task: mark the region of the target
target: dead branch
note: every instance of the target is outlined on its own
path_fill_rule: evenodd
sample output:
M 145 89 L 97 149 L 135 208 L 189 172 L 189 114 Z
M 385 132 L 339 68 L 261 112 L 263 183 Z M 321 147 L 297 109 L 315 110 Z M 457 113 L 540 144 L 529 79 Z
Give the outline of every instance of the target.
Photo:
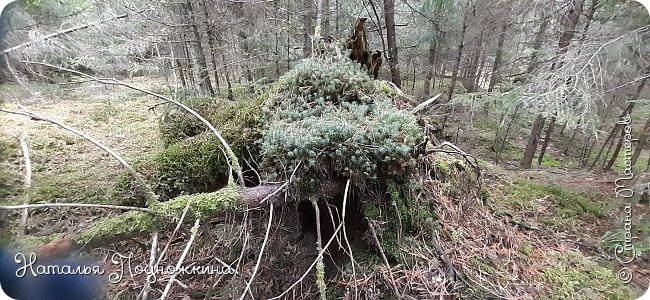
M 465 152 L 453 144 L 445 141 L 438 147 L 434 149 L 429 150 L 425 153 L 428 155 L 429 154 L 438 152 L 450 154 L 456 154 L 462 156 L 465 161 L 473 168 L 476 174 L 479 185 L 479 191 L 481 187 L 481 182 L 480 177 L 481 179 L 482 172 L 477 159 L 473 156 Z M 446 146 L 447 146 L 453 150 L 442 149 Z
M 24 200 L 23 204 L 28 205 L 30 201 L 29 193 L 31 188 L 32 176 L 32 168 L 29 150 L 25 134 L 22 134 L 19 140 L 20 144 L 21 151 L 23 154 L 23 158 L 25 163 L 24 196 Z M 29 213 L 29 208 L 25 207 L 21 213 L 20 228 L 20 234 L 25 234 L 27 227 L 27 221 Z
M 156 213 L 156 211 L 152 209 L 147 208 L 126 206 L 110 205 L 95 204 L 77 203 L 43 203 L 41 204 L 27 204 L 11 206 L 4 206 L 0 205 L 0 210 L 7 210 L 22 209 L 26 210 L 32 208 L 44 208 L 67 207 L 73 207 L 96 208 L 102 208 L 122 210 L 127 210 L 144 212 L 149 213 Z
M 58 36 L 87 28 L 92 27 L 107 21 L 115 20 L 124 18 L 128 16 L 128 14 L 122 14 L 109 19 L 100 20 L 76 26 L 60 31 L 46 35 L 41 38 L 37 40 L 31 40 L 26 42 L 7 49 L 0 52 L 0 54 L 8 54 L 21 48 L 28 46 L 33 43 L 39 40 L 44 41 Z
M 123 158 L 111 149 L 92 137 L 80 131 L 61 122 L 48 117 L 31 112 L 25 107 L 19 104 L 18 105 L 22 110 L 22 112 L 11 111 L 0 109 L 0 112 L 4 112 L 6 113 L 26 116 L 36 121 L 42 121 L 56 125 L 77 135 L 78 135 L 96 145 L 119 161 L 135 179 L 139 185 L 145 189 L 147 205 L 157 202 L 158 197 L 153 192 L 151 188 L 137 171 L 130 166 Z
M 192 109 L 182 103 L 170 98 L 126 83 L 113 78 L 100 78 L 85 73 L 70 69 L 45 63 L 26 61 L 21 61 L 22 63 L 40 65 L 60 70 L 81 76 L 103 84 L 116 85 L 126 87 L 160 99 L 177 106 L 190 113 L 209 128 L 221 143 L 223 148 L 221 149 L 223 152 L 225 157 L 229 164 L 238 176 L 239 184 L 243 187 L 245 183 L 242 170 L 237 157 L 225 140 L 212 124 L 202 116 Z M 232 178 L 231 173 L 228 178 Z
M 230 186 L 215 192 L 180 196 L 165 202 L 159 202 L 145 209 L 127 212 L 117 216 L 108 218 L 76 234 L 63 237 L 69 241 L 64 243 L 62 238 L 37 248 L 35 253 L 43 253 L 44 258 L 49 258 L 48 253 L 56 253 L 60 257 L 64 257 L 73 251 L 81 249 L 95 248 L 141 235 L 173 228 L 184 213 L 185 209 L 189 218 L 195 218 L 200 214 L 203 219 L 209 219 L 230 210 L 238 209 L 242 210 L 265 207 L 279 198 L 277 191 L 283 184 L 270 184 L 247 188 Z M 328 182 L 320 189 L 320 193 L 327 196 L 337 195 L 343 183 Z M 270 194 L 276 193 L 275 199 L 267 199 Z M 61 250 L 59 244 L 68 245 Z M 45 252 L 41 249 L 51 249 Z M 328 243 L 323 250 L 327 249 Z M 162 258 L 162 253 L 158 259 Z
M 176 270 L 179 270 L 189 251 L 198 232 L 200 222 L 200 218 L 197 218 L 194 225 L 191 229 L 191 234 L 190 238 L 175 267 Z M 175 278 L 180 272 L 173 272 L 170 277 L 168 284 L 166 286 L 160 299 L 162 300 L 166 299 L 171 287 L 174 282 Z

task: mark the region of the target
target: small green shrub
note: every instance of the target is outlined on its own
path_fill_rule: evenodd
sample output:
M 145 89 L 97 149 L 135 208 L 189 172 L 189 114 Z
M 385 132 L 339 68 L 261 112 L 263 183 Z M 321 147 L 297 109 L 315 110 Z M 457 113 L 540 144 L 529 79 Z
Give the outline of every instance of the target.
M 379 90 L 365 72 L 352 62 L 344 61 L 323 61 L 316 59 L 307 59 L 279 79 L 276 94 L 264 106 L 264 114 L 267 121 L 266 131 L 261 141 L 262 165 L 272 172 L 283 173 L 285 166 L 292 166 L 302 161 L 303 174 L 312 179 L 351 176 L 362 180 L 389 179 L 406 175 L 414 163 L 412 156 L 413 148 L 423 137 L 414 117 L 409 113 L 396 109 L 385 94 Z

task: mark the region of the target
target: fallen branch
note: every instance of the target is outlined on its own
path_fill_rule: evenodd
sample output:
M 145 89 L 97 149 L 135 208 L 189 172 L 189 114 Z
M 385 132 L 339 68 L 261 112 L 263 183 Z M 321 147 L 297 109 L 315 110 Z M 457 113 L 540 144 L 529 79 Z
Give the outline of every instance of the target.
M 24 209 L 24 210 L 36 208 L 45 208 L 68 207 L 73 207 L 96 208 L 104 208 L 122 210 L 127 210 L 144 212 L 149 213 L 156 213 L 156 211 L 152 209 L 147 208 L 126 206 L 112 205 L 95 204 L 79 203 L 41 203 L 39 204 L 26 204 L 20 205 L 6 206 L 0 205 L 0 210 L 5 210 Z
M 24 195 L 24 200 L 23 204 L 28 205 L 30 201 L 30 193 L 32 178 L 32 168 L 29 150 L 25 134 L 22 134 L 19 140 L 20 144 L 21 152 L 22 152 L 25 164 Z M 20 228 L 20 235 L 25 234 L 27 229 L 27 221 L 29 214 L 29 208 L 25 207 L 21 213 Z
M 56 125 L 81 137 L 99 147 L 119 161 L 121 165 L 125 167 L 128 171 L 135 179 L 140 186 L 145 189 L 146 195 L 146 201 L 148 205 L 157 202 L 158 198 L 154 193 L 150 186 L 149 186 L 138 172 L 134 169 L 119 155 L 111 149 L 90 136 L 78 130 L 63 123 L 43 115 L 41 115 L 31 112 L 25 107 L 19 104 L 18 105 L 22 110 L 21 112 L 4 110 L 0 108 L 0 112 L 25 116 L 37 121 L 42 121 Z
M 241 166 L 239 164 L 237 157 L 225 140 L 212 124 L 194 110 L 180 102 L 170 98 L 126 83 L 112 78 L 100 78 L 82 72 L 50 64 L 30 61 L 21 61 L 22 63 L 40 65 L 60 70 L 81 76 L 103 84 L 116 85 L 126 87 L 143 93 L 160 99 L 173 104 L 181 108 L 191 114 L 209 128 L 210 130 L 217 138 L 222 145 L 224 155 L 229 164 L 238 176 L 239 184 L 243 187 L 245 183 Z M 232 178 L 231 173 L 228 178 Z
M 189 251 L 198 232 L 200 222 L 200 218 L 197 218 L 194 225 L 191 230 L 191 234 L 190 238 L 175 267 L 175 270 L 179 270 L 181 267 Z M 160 300 L 166 299 L 168 294 L 175 279 L 179 272 L 173 272 L 170 277 L 169 281 L 164 290 Z
M 0 54 L 7 54 L 14 51 L 27 46 L 39 40 L 43 41 L 65 34 L 80 30 L 100 24 L 107 21 L 120 19 L 128 16 L 128 14 L 122 14 L 109 19 L 106 19 L 84 24 L 76 26 L 60 31 L 50 34 L 46 35 L 39 39 L 27 41 L 27 42 L 20 44 L 2 51 Z
M 40 253 L 47 258 L 49 252 L 57 253 L 57 257 L 64 257 L 75 250 L 94 248 L 142 235 L 173 228 L 181 218 L 195 218 L 200 217 L 205 220 L 230 210 L 239 209 L 250 209 L 264 207 L 275 201 L 261 201 L 280 188 L 282 184 L 270 184 L 256 187 L 246 188 L 237 187 L 232 185 L 215 192 L 180 196 L 165 202 L 159 202 L 152 205 L 144 211 L 130 211 L 104 220 L 74 235 L 67 235 L 62 239 L 58 239 L 37 248 L 35 252 Z M 339 182 L 328 182 L 323 184 L 320 193 L 331 196 L 341 192 L 343 184 Z M 34 241 L 26 241 L 25 244 L 39 244 Z M 56 245 L 65 245 L 63 249 Z

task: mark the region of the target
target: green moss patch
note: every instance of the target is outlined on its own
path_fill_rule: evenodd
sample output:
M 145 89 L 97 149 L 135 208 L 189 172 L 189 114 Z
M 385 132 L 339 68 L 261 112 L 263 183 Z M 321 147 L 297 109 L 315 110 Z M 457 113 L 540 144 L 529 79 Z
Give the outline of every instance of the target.
M 612 270 L 602 266 L 578 254 L 569 252 L 561 254 L 551 254 L 554 263 L 542 271 L 542 280 L 549 286 L 548 299 L 634 299 L 635 294 L 630 287 L 623 284 L 618 280 L 617 276 Z
M 396 109 L 381 88 L 378 89 L 368 75 L 356 65 L 347 61 L 323 61 L 316 59 L 307 59 L 279 79 L 276 94 L 265 104 L 264 111 L 267 126 L 261 142 L 261 148 L 264 167 L 279 174 L 284 172 L 283 166 L 292 166 L 301 160 L 303 173 L 311 178 L 336 177 L 354 177 L 358 183 L 365 179 L 392 178 L 406 175 L 413 165 L 412 153 L 414 147 L 423 137 L 414 117 L 410 113 Z

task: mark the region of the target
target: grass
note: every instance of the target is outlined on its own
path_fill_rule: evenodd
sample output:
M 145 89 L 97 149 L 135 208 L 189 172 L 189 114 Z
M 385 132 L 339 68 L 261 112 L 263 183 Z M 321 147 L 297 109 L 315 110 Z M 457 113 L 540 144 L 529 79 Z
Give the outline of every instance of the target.
M 556 185 L 546 185 L 525 180 L 515 180 L 512 185 L 504 186 L 501 190 L 499 196 L 490 198 L 493 205 L 498 214 L 510 214 L 515 222 L 522 222 L 535 227 L 550 227 L 556 231 L 569 232 L 580 232 L 584 230 L 584 224 L 592 224 L 594 220 L 605 216 L 606 201 L 584 193 L 574 193 Z
M 616 274 L 610 269 L 600 265 L 585 257 L 579 254 L 568 252 L 566 253 L 554 253 L 549 255 L 553 263 L 542 271 L 542 280 L 548 285 L 549 289 L 548 299 L 633 299 L 635 294 L 630 287 L 623 284 L 619 281 Z
M 30 192 L 30 203 L 46 203 L 61 202 L 115 204 L 121 199 L 110 199 L 110 190 L 123 168 L 118 161 L 93 144 L 76 135 L 45 122 L 37 122 L 21 116 L 2 114 L 0 118 L 0 141 L 12 145 L 8 151 L 11 156 L 4 164 L 5 170 L 0 169 L 0 175 L 10 174 L 14 183 L 11 191 L 0 187 L 0 194 L 4 193 L 7 197 L 0 197 L 0 204 L 17 204 L 23 201 L 23 193 L 17 191 L 22 184 L 23 158 L 12 135 L 27 134 L 33 173 L 32 188 Z M 147 109 L 157 103 L 148 97 L 132 93 L 120 93 L 118 97 L 113 96 L 114 91 L 95 88 L 56 96 L 57 103 L 29 104 L 28 109 L 61 121 L 91 136 L 112 149 L 134 166 L 134 162 L 155 152 L 161 147 L 157 132 L 158 128 L 157 117 Z M 34 215 L 30 220 L 31 224 L 47 223 L 51 220 L 56 220 L 68 210 L 54 210 L 44 214 Z M 7 104 L 4 108 L 10 110 L 18 110 L 13 104 Z M 84 210 L 79 210 L 83 214 L 90 213 Z

